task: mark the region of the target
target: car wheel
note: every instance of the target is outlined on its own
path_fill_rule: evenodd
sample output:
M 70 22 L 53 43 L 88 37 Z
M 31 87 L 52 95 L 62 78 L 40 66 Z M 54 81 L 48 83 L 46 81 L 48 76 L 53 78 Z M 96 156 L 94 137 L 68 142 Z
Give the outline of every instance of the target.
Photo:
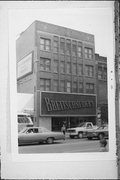
M 75 139 L 73 138 L 75 137 L 70 135 L 70 138 L 73 139 Z
M 99 140 L 100 139 L 104 138 L 104 134 L 102 133 L 101 132 L 98 136 Z
M 81 132 L 78 133 L 78 138 L 81 139 L 83 138 L 83 133 Z
M 88 137 L 88 140 L 92 140 L 92 137 Z
M 54 138 L 51 137 L 47 138 L 47 142 L 48 144 L 52 144 L 53 143 L 53 139 Z

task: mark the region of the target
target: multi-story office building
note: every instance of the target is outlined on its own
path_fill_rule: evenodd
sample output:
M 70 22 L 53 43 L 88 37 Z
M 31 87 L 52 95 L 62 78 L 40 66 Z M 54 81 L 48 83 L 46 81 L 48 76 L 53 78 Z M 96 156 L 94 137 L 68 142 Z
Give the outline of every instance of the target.
M 95 54 L 96 64 L 96 85 L 97 101 L 97 106 L 101 113 L 101 119 L 106 123 L 108 123 L 108 98 L 107 83 L 107 58 L 99 55 L 100 54 Z
M 45 126 L 50 129 L 55 130 L 60 130 L 60 129 L 64 120 L 67 126 L 75 126 L 84 121 L 91 121 L 96 124 L 96 67 L 95 52 L 94 35 L 63 27 L 39 21 L 34 21 L 20 36 L 16 42 L 17 66 L 17 84 L 18 92 L 25 93 L 33 93 L 35 98 L 34 108 L 35 114 L 35 124 Z M 41 91 L 45 91 L 42 94 Z

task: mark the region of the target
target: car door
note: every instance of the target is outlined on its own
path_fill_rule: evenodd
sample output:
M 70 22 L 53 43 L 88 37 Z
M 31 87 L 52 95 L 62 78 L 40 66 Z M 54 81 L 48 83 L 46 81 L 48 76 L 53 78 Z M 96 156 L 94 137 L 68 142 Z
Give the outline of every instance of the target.
M 26 143 L 31 143 L 36 141 L 36 134 L 34 132 L 34 128 L 29 128 L 26 132 L 25 139 Z
M 44 128 L 39 128 L 39 137 L 42 141 L 47 140 L 48 137 L 50 137 L 50 135 L 49 131 Z

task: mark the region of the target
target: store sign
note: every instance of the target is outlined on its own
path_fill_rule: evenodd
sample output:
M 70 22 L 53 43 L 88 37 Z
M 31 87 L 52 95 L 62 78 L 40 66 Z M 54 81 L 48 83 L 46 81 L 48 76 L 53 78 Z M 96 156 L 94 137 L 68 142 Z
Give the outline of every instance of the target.
M 48 115 L 53 116 L 57 116 L 55 115 L 61 116 L 65 115 L 70 116 L 76 115 L 83 116 L 96 116 L 96 97 L 95 95 L 91 95 L 83 94 L 85 95 L 79 94 L 73 94 L 61 93 L 45 92 L 41 92 L 40 98 L 41 104 L 40 113 L 41 117 L 43 114 L 44 116 Z
M 17 69 L 17 78 L 23 77 L 23 76 L 27 75 L 27 74 L 32 72 L 32 53 L 30 53 L 30 54 L 26 56 L 21 60 L 18 62 Z

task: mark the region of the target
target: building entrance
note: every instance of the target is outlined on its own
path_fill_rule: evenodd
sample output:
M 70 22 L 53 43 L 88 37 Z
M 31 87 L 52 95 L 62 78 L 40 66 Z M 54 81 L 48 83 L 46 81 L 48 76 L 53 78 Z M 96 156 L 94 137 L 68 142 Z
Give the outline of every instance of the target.
M 61 131 L 61 127 L 62 127 L 64 123 L 66 127 L 66 128 L 79 127 L 81 123 L 82 124 L 84 122 L 93 122 L 91 123 L 96 124 L 96 120 L 95 116 L 93 117 L 52 117 L 52 131 Z

